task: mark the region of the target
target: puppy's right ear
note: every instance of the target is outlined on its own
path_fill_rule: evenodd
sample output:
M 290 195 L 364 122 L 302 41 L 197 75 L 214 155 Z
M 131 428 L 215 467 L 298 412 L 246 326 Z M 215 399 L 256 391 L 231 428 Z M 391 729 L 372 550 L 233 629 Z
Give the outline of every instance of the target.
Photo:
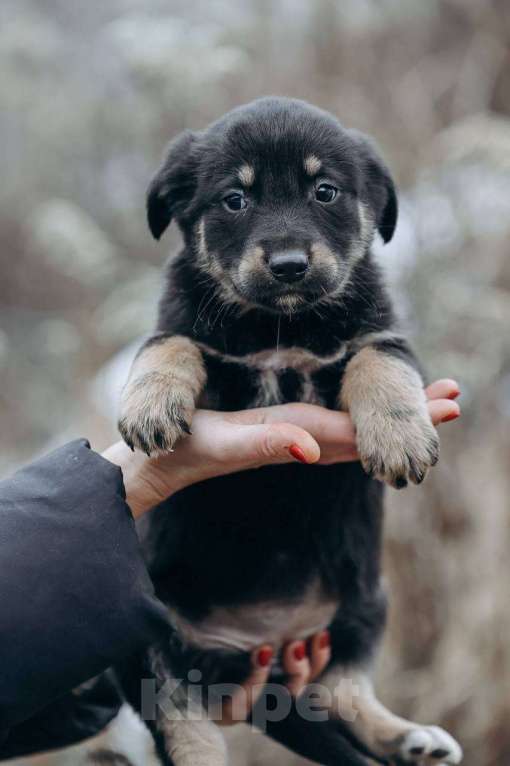
M 181 214 L 189 203 L 194 193 L 196 182 L 194 167 L 193 149 L 197 139 L 196 134 L 190 131 L 185 131 L 175 138 L 168 147 L 164 163 L 150 183 L 147 194 L 147 215 L 149 228 L 155 239 L 159 240 L 170 223 L 172 218 Z

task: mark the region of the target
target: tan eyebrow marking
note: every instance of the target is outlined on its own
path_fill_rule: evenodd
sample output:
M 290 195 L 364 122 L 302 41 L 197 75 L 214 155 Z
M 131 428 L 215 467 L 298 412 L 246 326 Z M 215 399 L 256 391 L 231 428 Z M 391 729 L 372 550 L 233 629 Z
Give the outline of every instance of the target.
M 305 158 L 304 163 L 304 168 L 307 174 L 311 176 L 315 175 L 320 169 L 322 165 L 321 161 L 315 154 L 310 154 Z
M 239 179 L 243 185 L 249 187 L 253 185 L 255 178 L 255 172 L 253 166 L 246 163 L 239 168 L 238 175 Z

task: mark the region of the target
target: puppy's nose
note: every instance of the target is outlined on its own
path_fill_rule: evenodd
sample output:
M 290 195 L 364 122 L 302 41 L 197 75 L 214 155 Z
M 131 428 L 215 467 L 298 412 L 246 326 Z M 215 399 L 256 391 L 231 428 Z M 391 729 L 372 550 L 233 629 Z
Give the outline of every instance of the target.
M 304 277 L 309 265 L 308 261 L 308 257 L 303 251 L 288 251 L 275 253 L 270 256 L 269 261 L 269 267 L 273 275 L 277 280 L 288 283 L 296 282 L 300 280 Z

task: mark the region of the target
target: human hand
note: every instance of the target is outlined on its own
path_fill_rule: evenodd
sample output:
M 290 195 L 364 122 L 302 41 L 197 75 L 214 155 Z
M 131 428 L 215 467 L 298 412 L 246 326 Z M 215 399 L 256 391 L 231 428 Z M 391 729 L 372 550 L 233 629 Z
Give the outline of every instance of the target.
M 132 452 L 124 442 L 119 441 L 104 452 L 104 457 L 122 468 L 127 501 L 134 516 L 138 517 L 177 491 L 193 483 L 217 476 L 270 464 L 292 462 L 297 459 L 305 463 L 328 464 L 358 460 L 353 426 L 349 414 L 302 403 L 291 404 L 233 412 L 196 411 L 192 422 L 193 434 L 178 443 L 174 452 L 150 457 L 141 452 Z M 459 394 L 459 387 L 455 381 L 444 379 L 432 383 L 426 390 L 430 415 L 435 425 L 455 419 L 460 413 L 460 408 L 454 400 Z
M 329 633 L 327 630 L 313 636 L 308 642 L 300 641 L 293 641 L 286 644 L 282 650 L 282 665 L 287 677 L 285 685 L 292 696 L 297 697 L 307 684 L 315 680 L 327 666 L 331 656 Z M 227 726 L 240 722 L 245 721 L 261 693 L 270 676 L 273 651 L 270 645 L 263 645 L 252 652 L 251 658 L 253 670 L 250 675 L 228 702 L 223 703 L 221 721 L 216 722 L 223 726 Z

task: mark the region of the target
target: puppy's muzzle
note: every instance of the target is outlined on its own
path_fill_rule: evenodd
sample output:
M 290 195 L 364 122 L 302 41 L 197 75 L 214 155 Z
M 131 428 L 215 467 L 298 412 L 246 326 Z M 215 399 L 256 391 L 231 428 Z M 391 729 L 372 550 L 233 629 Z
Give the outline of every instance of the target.
M 304 252 L 297 250 L 292 251 L 278 252 L 271 255 L 268 262 L 269 268 L 272 274 L 278 281 L 289 284 L 297 282 L 303 279 L 309 267 L 309 261 L 308 256 Z

